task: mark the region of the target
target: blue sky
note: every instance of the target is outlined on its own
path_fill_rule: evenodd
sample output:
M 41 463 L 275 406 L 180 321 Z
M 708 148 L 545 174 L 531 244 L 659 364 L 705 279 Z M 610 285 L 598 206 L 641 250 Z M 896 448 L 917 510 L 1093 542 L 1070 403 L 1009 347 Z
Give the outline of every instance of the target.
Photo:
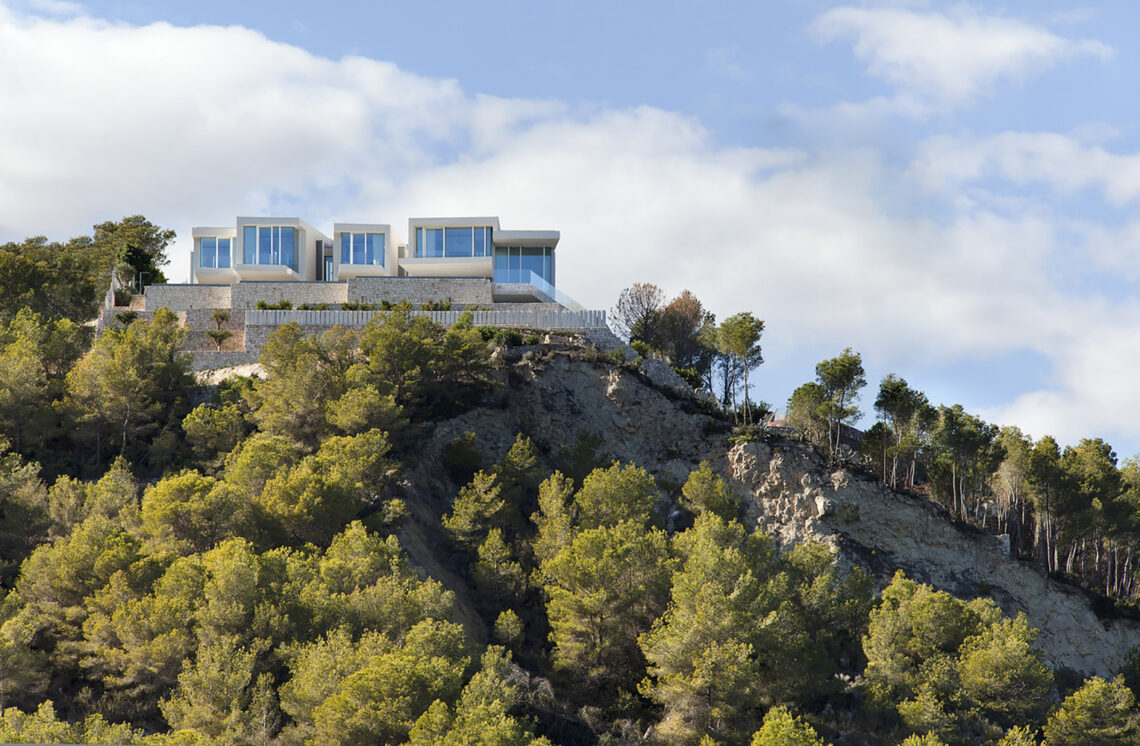
M 769 1 L 765 2 L 477 3 L 146 2 L 0 1 L 0 241 L 40 234 L 63 238 L 88 231 L 94 222 L 139 212 L 179 232 L 169 275 L 185 280 L 191 225 L 228 225 L 237 214 L 288 214 L 328 228 L 333 221 L 390 222 L 399 229 L 411 215 L 496 214 L 505 228 L 559 228 L 559 286 L 589 307 L 610 308 L 623 286 L 653 281 L 671 295 L 690 288 L 720 317 L 745 309 L 766 320 L 765 363 L 755 376 L 755 395 L 781 406 L 796 385 L 812 378 L 815 363 L 850 346 L 863 354 L 870 382 L 862 403 L 870 411 L 879 378 L 893 371 L 940 403 L 959 403 L 990 420 L 1072 443 L 1083 436 L 1104 436 L 1123 457 L 1140 452 L 1140 305 L 1135 300 L 1140 264 L 1140 132 L 1135 89 L 1140 5 L 1122 2 L 1085 5 L 1048 0 L 1000 3 Z

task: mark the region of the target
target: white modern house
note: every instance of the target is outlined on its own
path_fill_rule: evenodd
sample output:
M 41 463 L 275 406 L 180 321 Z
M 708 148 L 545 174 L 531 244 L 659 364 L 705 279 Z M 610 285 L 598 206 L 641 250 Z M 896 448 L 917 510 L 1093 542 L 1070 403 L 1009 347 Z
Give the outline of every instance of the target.
M 501 285 L 531 285 L 551 291 L 555 284 L 555 252 L 561 235 L 555 230 L 502 230 L 498 217 L 410 218 L 406 244 L 388 223 L 334 223 L 330 236 L 296 217 L 238 217 L 233 227 L 196 227 L 192 228 L 191 284 L 228 285 L 254 281 L 287 282 L 338 282 L 367 277 L 479 278 Z
M 149 285 L 131 300 L 129 309 L 117 308 L 111 291 L 98 328 L 124 323 L 119 316 L 126 309 L 136 318 L 149 318 L 159 307 L 174 311 L 189 332 L 185 350 L 193 352 L 196 369 L 256 362 L 261 345 L 282 324 L 296 322 L 310 334 L 336 326 L 361 329 L 373 318 L 398 305 L 443 324 L 455 323 L 468 310 L 475 325 L 579 331 L 606 336 L 605 311 L 585 309 L 555 288 L 555 255 L 561 234 L 553 230 L 503 230 L 497 217 L 411 218 L 406 243 L 388 223 L 339 222 L 327 233 L 296 217 L 238 216 L 232 226 L 192 228 L 190 283 Z M 213 341 L 206 332 L 217 329 L 232 333 L 222 342 Z

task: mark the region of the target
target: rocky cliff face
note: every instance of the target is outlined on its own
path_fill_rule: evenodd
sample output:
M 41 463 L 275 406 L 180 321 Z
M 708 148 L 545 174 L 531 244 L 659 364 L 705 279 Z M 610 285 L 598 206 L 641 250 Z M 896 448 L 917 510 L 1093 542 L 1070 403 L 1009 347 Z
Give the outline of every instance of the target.
M 1049 579 L 1037 566 L 1007 556 L 997 537 L 952 522 L 944 510 L 930 501 L 891 491 L 873 480 L 842 470 L 828 472 L 818 455 L 798 443 L 782 442 L 773 444 L 751 443 L 729 449 L 727 473 L 747 497 L 747 518 L 784 544 L 812 537 L 837 547 L 844 561 L 869 567 L 883 580 L 900 568 L 913 578 L 963 598 L 990 595 L 1008 614 L 1025 613 L 1031 626 L 1040 630 L 1039 644 L 1053 668 L 1068 668 L 1085 675 L 1113 676 L 1129 648 L 1140 643 L 1140 626 L 1125 620 L 1101 621 L 1091 608 L 1088 596 L 1077 588 Z
M 842 563 L 864 565 L 884 583 L 900 568 L 911 577 L 964 598 L 988 594 L 1008 613 L 1023 612 L 1041 633 L 1038 643 L 1054 668 L 1069 668 L 1083 675 L 1115 673 L 1128 649 L 1140 643 L 1140 624 L 1097 619 L 1084 592 L 1047 578 L 1037 567 L 1005 555 L 996 537 L 955 524 L 936 503 L 885 489 L 874 480 L 842 469 L 831 472 L 812 448 L 784 437 L 732 446 L 729 424 L 709 415 L 690 393 L 686 397 L 661 370 L 636 372 L 570 349 L 535 348 L 511 353 L 503 366 L 503 384 L 496 406 L 486 406 L 436 426 L 417 468 L 408 475 L 407 488 L 423 517 L 405 532 L 410 554 L 429 574 L 436 564 L 429 555 L 435 542 L 428 527 L 448 506 L 437 496 L 455 494 L 443 477 L 443 451 L 450 441 L 468 430 L 477 434 L 488 465 L 502 458 L 519 432 L 527 434 L 553 467 L 556 455 L 583 431 L 599 436 L 608 457 L 642 465 L 675 492 L 701 460 L 708 460 L 727 478 L 744 500 L 746 521 L 765 530 L 782 546 L 810 538 L 825 542 L 838 549 Z

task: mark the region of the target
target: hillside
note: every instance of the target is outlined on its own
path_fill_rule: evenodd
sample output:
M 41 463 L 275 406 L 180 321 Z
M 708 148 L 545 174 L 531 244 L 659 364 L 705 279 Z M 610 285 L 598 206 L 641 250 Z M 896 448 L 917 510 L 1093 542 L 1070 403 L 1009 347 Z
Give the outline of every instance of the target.
M 1111 676 L 1118 671 L 1129 649 L 1140 644 L 1140 625 L 1127 619 L 1101 620 L 1093 610 L 1093 599 L 1081 589 L 1050 578 L 1037 566 L 1008 556 L 997 537 L 957 523 L 936 503 L 889 489 L 867 474 L 841 468 L 831 471 L 817 451 L 799 441 L 773 434 L 763 441 L 735 445 L 730 442 L 731 423 L 708 413 L 693 396 L 679 395 L 680 388 L 655 385 L 647 375 L 570 349 L 536 349 L 511 353 L 497 407 L 481 407 L 437 425 L 426 442 L 421 464 L 408 478 L 409 504 L 430 506 L 407 535 L 437 527 L 455 487 L 442 482 L 445 444 L 468 430 L 486 445 L 487 465 L 507 453 L 518 431 L 529 435 L 543 455 L 554 454 L 582 430 L 600 436 L 599 451 L 614 459 L 643 466 L 663 484 L 678 488 L 701 461 L 709 461 L 743 499 L 746 525 L 761 527 L 786 548 L 805 539 L 821 540 L 836 548 L 844 565 L 860 565 L 873 572 L 882 587 L 897 571 L 963 598 L 990 596 L 1011 616 L 1021 611 L 1041 633 L 1038 643 L 1051 665 L 1085 675 Z M 437 563 L 422 554 L 424 542 L 406 541 L 414 559 L 429 567 Z
M 804 743 L 1027 743 L 1041 734 L 1052 743 L 1075 743 L 1095 721 L 1114 734 L 1136 733 L 1136 624 L 1098 619 L 1086 594 L 1007 554 L 997 536 L 955 521 L 934 501 L 890 490 L 861 466 L 829 466 L 819 449 L 781 431 L 741 426 L 659 360 L 641 358 L 606 331 L 554 334 L 435 322 L 400 309 L 374 316 L 360 331 L 334 326 L 317 336 L 290 322 L 267 337 L 256 367 L 191 375 L 184 330 L 169 311 L 105 332 L 83 357 L 57 358 L 71 327 L 24 315 L 9 326 L 6 353 L 43 373 L 5 425 L 16 440 L 0 442 L 0 740 L 46 742 L 320 744 L 783 744 L 792 733 Z

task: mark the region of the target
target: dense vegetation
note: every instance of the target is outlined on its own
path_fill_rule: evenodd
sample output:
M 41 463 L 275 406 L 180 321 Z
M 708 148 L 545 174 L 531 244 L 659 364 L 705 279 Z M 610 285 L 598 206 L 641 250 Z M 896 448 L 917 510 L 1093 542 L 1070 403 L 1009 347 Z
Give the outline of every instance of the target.
M 862 435 L 861 443 L 845 446 L 827 438 L 830 423 L 849 422 L 859 416 L 855 397 L 866 383 L 859 355 L 848 350 L 836 358 L 819 363 L 816 380 L 797 388 L 788 403 L 788 419 L 806 437 L 837 457 L 868 465 L 886 485 L 929 496 L 943 505 L 952 517 L 1008 537 L 1014 554 L 1039 562 L 1046 571 L 1060 575 L 1131 608 L 1140 596 L 1137 574 L 1140 545 L 1140 461 L 1135 456 L 1120 463 L 1112 447 L 1100 438 L 1083 438 L 1075 445 L 1062 448 L 1051 435 L 1035 441 L 1015 427 L 990 424 L 959 406 L 936 406 L 899 376 L 889 374 L 881 383 L 873 407 L 879 419 Z
M 872 469 L 885 484 L 939 501 L 954 518 L 1009 537 L 1012 554 L 1039 562 L 1046 571 L 1066 578 L 1108 598 L 1129 614 L 1140 598 L 1140 455 L 1120 461 L 1109 443 L 1091 436 L 1063 449 L 1051 435 L 1035 441 L 1015 427 L 990 424 L 956 404 L 936 406 L 896 374 L 883 378 L 872 406 L 878 419 L 862 434 L 849 426 L 863 418 L 858 396 L 867 383 L 860 355 L 849 348 L 816 366 L 816 379 L 797 388 L 786 403 L 786 423 L 836 461 Z M 770 404 L 751 405 L 747 398 L 747 371 L 763 362 L 758 341 L 764 325 L 747 314 L 736 314 L 719 324 L 687 290 L 667 304 L 659 287 L 640 283 L 624 291 L 612 313 L 617 327 L 643 355 L 663 358 L 690 382 L 710 393 L 743 424 L 770 413 Z
M 636 464 L 610 462 L 587 433 L 558 452 L 541 454 L 524 431 L 504 453 L 483 453 L 476 434 L 453 439 L 436 480 L 447 509 L 411 503 L 408 480 L 435 425 L 477 406 L 501 407 L 500 387 L 511 381 L 491 353 L 499 341 L 463 322 L 446 329 L 396 308 L 357 333 L 337 328 L 315 337 L 287 324 L 262 348 L 263 379 L 233 378 L 210 392 L 193 382 L 175 315 L 166 312 L 107 331 L 92 344 L 65 312 L 34 297 L 4 314 L 0 345 L 0 741 L 111 743 L 396 744 L 658 743 L 787 744 L 838 742 L 1134 743 L 1136 664 L 1114 681 L 1069 682 L 1046 667 L 1025 619 L 1005 617 L 989 599 L 962 601 L 897 575 L 876 600 L 871 578 L 857 568 L 842 572 L 829 548 L 807 542 L 781 554 L 766 535 L 742 525 L 740 500 L 709 464 L 699 465 L 682 486 L 660 482 Z M 728 382 L 730 406 L 759 354 L 760 321 L 742 313 L 717 327 L 722 346 L 716 376 L 697 365 L 698 376 Z M 845 364 L 819 382 L 831 395 L 821 444 L 836 451 L 858 387 L 841 379 L 856 366 Z M 413 568 L 399 538 L 414 529 L 440 541 L 433 551 L 450 587 Z M 939 473 L 901 457 L 896 474 Z M 746 396 L 736 414 L 747 428 L 756 410 Z M 962 463 L 949 465 L 953 486 L 967 479 Z

